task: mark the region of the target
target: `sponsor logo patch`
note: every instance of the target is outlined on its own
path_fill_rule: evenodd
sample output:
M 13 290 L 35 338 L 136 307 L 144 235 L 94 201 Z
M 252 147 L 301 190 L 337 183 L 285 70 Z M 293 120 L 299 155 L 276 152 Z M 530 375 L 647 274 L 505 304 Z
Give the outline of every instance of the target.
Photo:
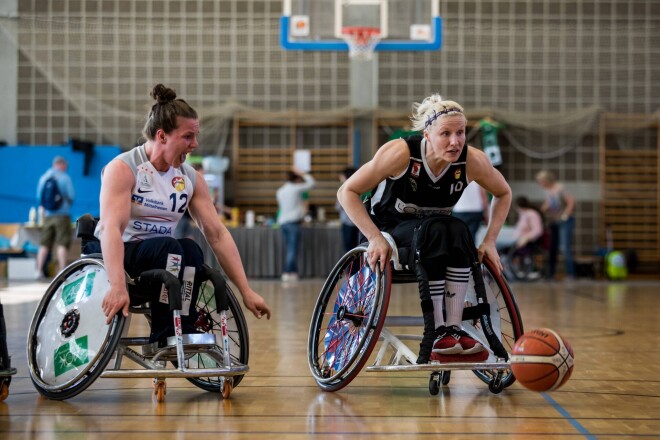
M 175 190 L 180 192 L 184 190 L 185 188 L 185 182 L 184 178 L 180 176 L 177 176 L 172 179 L 172 186 L 173 186 Z

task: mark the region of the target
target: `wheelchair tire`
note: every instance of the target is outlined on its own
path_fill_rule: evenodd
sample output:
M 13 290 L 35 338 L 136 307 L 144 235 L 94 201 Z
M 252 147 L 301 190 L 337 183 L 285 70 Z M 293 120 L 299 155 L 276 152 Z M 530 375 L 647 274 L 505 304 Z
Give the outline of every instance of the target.
M 516 340 L 524 334 L 522 319 L 513 294 L 506 280 L 489 260 L 485 259 L 482 268 L 484 281 L 487 291 L 488 300 L 491 306 L 491 314 L 490 319 L 495 331 L 507 353 L 511 354 Z M 515 382 L 515 377 L 510 369 L 504 371 L 500 378 L 497 371 L 483 370 L 473 370 L 476 376 L 491 387 L 497 377 L 499 384 L 500 390 L 509 386 Z M 499 323 L 495 319 L 494 314 L 499 317 Z
M 524 281 L 537 281 L 541 279 L 543 275 L 543 264 L 538 265 L 538 260 L 543 261 L 544 258 L 542 249 L 535 247 L 529 255 L 516 255 L 516 249 L 511 249 L 506 257 L 507 263 L 508 261 L 506 272 L 508 277 L 513 280 Z
M 121 313 L 117 314 L 108 326 L 105 322 L 106 318 L 101 307 L 102 301 L 109 289 L 109 282 L 102 259 L 82 258 L 72 263 L 55 278 L 48 287 L 34 314 L 29 331 L 27 345 L 27 355 L 31 380 L 39 392 L 49 399 L 64 400 L 75 396 L 90 386 L 101 373 L 113 356 L 124 329 L 125 319 Z
M 232 360 L 247 365 L 249 354 L 249 337 L 246 320 L 239 303 L 228 283 L 226 287 L 229 301 L 229 309 L 226 313 L 229 340 L 230 344 L 230 355 Z M 197 328 L 208 333 L 217 334 L 218 340 L 222 337 L 219 312 L 216 306 L 212 283 L 207 281 L 202 283 L 196 306 L 203 322 Z M 196 386 L 210 392 L 223 392 L 226 380 L 222 377 L 198 377 L 186 379 Z M 218 366 L 217 361 L 204 354 L 196 354 L 187 361 L 188 368 L 214 368 Z M 244 375 L 232 376 L 232 389 L 239 385 Z
M 308 339 L 308 365 L 319 387 L 325 391 L 336 391 L 348 385 L 358 374 L 368 359 L 377 341 L 384 323 L 389 302 L 391 286 L 391 266 L 388 262 L 383 273 L 377 267 L 375 272 L 369 268 L 366 258 L 366 247 L 358 246 L 344 255 L 333 268 L 323 287 L 317 300 L 311 321 Z

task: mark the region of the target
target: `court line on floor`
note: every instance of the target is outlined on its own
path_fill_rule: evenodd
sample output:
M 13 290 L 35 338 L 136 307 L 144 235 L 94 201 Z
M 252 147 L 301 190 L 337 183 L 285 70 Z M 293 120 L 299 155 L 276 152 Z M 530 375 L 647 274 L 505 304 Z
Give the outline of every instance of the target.
M 545 400 L 550 403 L 553 408 L 557 411 L 578 431 L 585 436 L 588 440 L 596 440 L 596 435 L 592 434 L 574 418 L 570 415 L 571 414 L 550 396 L 546 393 L 541 393 Z

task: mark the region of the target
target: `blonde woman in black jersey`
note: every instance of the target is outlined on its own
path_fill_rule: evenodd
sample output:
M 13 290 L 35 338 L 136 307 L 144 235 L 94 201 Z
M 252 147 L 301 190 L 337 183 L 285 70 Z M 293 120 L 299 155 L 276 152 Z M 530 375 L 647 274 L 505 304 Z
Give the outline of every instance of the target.
M 424 254 L 421 264 L 427 278 L 420 290 L 425 327 L 418 363 L 427 363 L 433 354 L 448 355 L 472 355 L 471 359 L 488 356 L 484 347 L 461 329 L 461 319 L 474 252 L 472 240 L 464 223 L 450 216 L 451 210 L 468 184 L 475 181 L 493 195 L 490 219 L 485 237 L 477 250 L 479 260 L 486 256 L 502 271 L 502 266 L 494 244 L 508 214 L 511 202 L 511 189 L 501 174 L 491 164 L 488 158 L 482 151 L 466 145 L 466 118 L 462 107 L 456 102 L 442 99 L 440 95 L 434 94 L 413 106 L 412 129 L 420 131 L 422 135 L 389 141 L 380 148 L 375 155 L 341 186 L 338 192 L 338 199 L 345 211 L 369 242 L 367 256 L 370 265 L 380 264 L 382 269 L 389 260 L 392 249 L 380 231 L 390 233 L 399 247 L 412 246 L 413 230 L 423 218 L 434 217 L 442 220 L 433 223 L 426 236 L 431 238 L 426 244 L 432 251 Z M 360 194 L 373 190 L 370 204 L 364 205 L 360 198 Z M 446 320 L 443 314 L 443 307 L 446 311 Z

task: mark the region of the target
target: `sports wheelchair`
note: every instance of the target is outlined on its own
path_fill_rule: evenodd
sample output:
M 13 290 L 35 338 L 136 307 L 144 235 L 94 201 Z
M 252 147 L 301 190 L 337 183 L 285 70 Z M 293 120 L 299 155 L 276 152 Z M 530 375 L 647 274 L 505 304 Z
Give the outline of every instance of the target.
M 181 321 L 181 295 L 174 295 L 170 292 L 182 292 L 178 278 L 165 270 L 150 270 L 133 279 L 126 273 L 126 281 L 132 292 L 128 318 L 118 312 L 108 325 L 101 306 L 105 295 L 109 289 L 109 282 L 101 253 L 82 256 L 59 273 L 48 287 L 34 314 L 28 334 L 27 351 L 30 377 L 38 392 L 50 399 L 64 400 L 75 396 L 91 385 L 98 377 L 113 378 L 153 378 L 155 399 L 162 403 L 166 393 L 166 378 L 185 378 L 196 386 L 207 391 L 220 393 L 227 399 L 248 370 L 249 340 L 245 317 L 235 296 L 221 273 L 207 266 L 203 267 L 203 279 L 196 304 L 198 318 L 194 325 L 196 333 L 182 334 Z M 143 314 L 150 323 L 149 302 L 135 297 L 134 293 L 142 288 L 162 284 L 167 288 L 170 308 L 173 312 L 174 336 L 168 337 L 164 346 L 156 342 L 150 343 L 148 337 L 127 337 L 132 315 Z M 87 214 L 78 220 L 78 235 L 83 241 L 91 239 L 96 221 Z M 122 367 L 125 359 L 132 361 L 138 368 Z
M 323 391 L 336 391 L 346 386 L 359 374 L 380 340 L 381 344 L 371 366 L 365 370 L 372 372 L 430 371 L 429 392 L 433 395 L 439 394 L 440 384 L 448 386 L 452 370 L 472 370 L 476 376 L 486 384 L 492 393 L 498 393 L 516 381 L 510 368 L 509 355 L 517 339 L 523 334 L 522 320 L 513 295 L 506 280 L 489 260 L 474 262 L 463 314 L 462 328 L 487 348 L 490 356 L 483 362 L 457 362 L 416 364 L 417 354 L 403 341 L 408 340 L 421 341 L 422 336 L 394 334 L 389 327 L 405 327 L 424 326 L 422 317 L 386 316 L 389 303 L 392 283 L 417 283 L 416 275 L 399 261 L 409 261 L 403 256 L 410 250 L 397 248 L 391 236 L 384 234 L 393 249 L 392 259 L 383 272 L 378 266 L 372 271 L 367 262 L 367 245 L 363 244 L 346 253 L 332 269 L 320 293 L 312 316 L 308 339 L 308 363 L 314 379 Z
M 520 248 L 512 246 L 505 250 L 501 256 L 502 263 L 504 267 L 504 273 L 508 279 L 522 281 L 539 281 L 545 274 L 544 262 L 546 261 L 546 248 L 544 244 L 546 240 L 545 234 L 541 238 Z

